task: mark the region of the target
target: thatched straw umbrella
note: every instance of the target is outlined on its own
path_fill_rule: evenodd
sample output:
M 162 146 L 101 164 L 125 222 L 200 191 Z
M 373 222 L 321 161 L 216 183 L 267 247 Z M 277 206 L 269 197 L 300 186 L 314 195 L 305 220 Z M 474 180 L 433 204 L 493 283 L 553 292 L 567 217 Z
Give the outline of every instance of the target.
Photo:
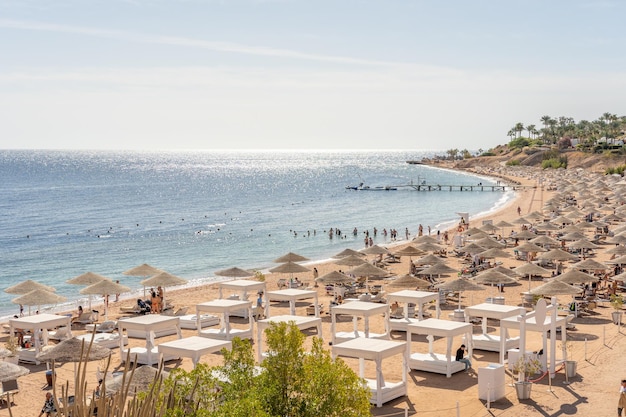
M 246 270 L 237 267 L 233 267 L 231 268 L 220 270 L 215 272 L 215 275 L 226 277 L 235 278 L 241 278 L 254 276 L 255 274 L 254 272 Z
M 301 262 L 309 260 L 309 258 L 290 252 L 288 252 L 288 253 L 278 258 L 273 261 L 275 263 L 298 262 Z

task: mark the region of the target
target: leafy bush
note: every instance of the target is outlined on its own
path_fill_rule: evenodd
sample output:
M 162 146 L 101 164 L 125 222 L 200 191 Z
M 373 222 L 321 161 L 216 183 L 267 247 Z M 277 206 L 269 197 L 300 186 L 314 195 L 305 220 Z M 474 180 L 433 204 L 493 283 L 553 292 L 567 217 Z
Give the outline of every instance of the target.
M 568 161 L 567 156 L 560 153 L 558 149 L 552 149 L 545 152 L 542 157 L 542 168 L 544 169 L 551 168 L 555 169 L 560 168 L 567 168 Z
M 523 137 L 519 137 L 510 141 L 508 144 L 509 148 L 522 148 L 530 145 L 530 140 L 527 138 Z
M 87 374 L 86 365 L 90 347 L 86 348 L 74 374 L 74 404 L 58 412 L 56 417 L 93 417 L 96 413 L 100 417 L 272 417 L 277 416 L 308 417 L 326 416 L 331 417 L 355 417 L 370 416 L 370 390 L 364 382 L 341 358 L 333 359 L 320 338 L 314 338 L 311 349 L 307 351 L 303 347 L 304 336 L 293 322 L 273 325 L 266 331 L 269 356 L 257 367 L 251 342 L 234 337 L 231 350 L 223 349 L 224 365 L 213 367 L 200 363 L 191 371 L 176 369 L 166 378 L 162 377 L 160 367 L 148 389 L 137 393 L 133 399 L 127 401 L 127 394 L 135 390 L 130 387 L 133 377 L 132 367 L 125 367 L 122 387 L 113 394 L 91 399 L 93 393 L 87 390 Z M 54 382 L 53 396 L 64 398 L 64 403 L 68 402 L 67 385 L 61 386 L 60 394 Z M 109 379 L 105 378 L 102 383 L 100 392 L 106 392 Z M 110 366 L 110 356 L 106 361 L 103 371 L 106 376 Z M 131 362 L 128 356 L 125 363 Z
M 506 162 L 507 167 L 508 166 L 517 166 L 521 165 L 521 162 L 517 159 L 511 159 Z
M 480 156 L 495 156 L 495 153 L 491 151 L 485 151 L 487 152 L 483 152 Z
M 305 337 L 293 322 L 273 324 L 265 332 L 269 354 L 257 368 L 255 364 L 253 348 L 250 342 L 234 338 L 231 350 L 223 350 L 224 365 L 212 368 L 199 363 L 193 371 L 175 370 L 164 383 L 164 389 L 158 393 L 157 415 L 163 412 L 165 417 L 266 417 L 281 416 L 304 417 L 331 416 L 359 417 L 371 415 L 369 402 L 370 394 L 362 379 L 341 359 L 333 359 L 328 351 L 324 349 L 322 339 L 314 338 L 311 350 L 307 352 L 303 346 Z
M 606 168 L 605 173 L 607 175 L 620 174 L 618 175 L 624 176 L 624 172 L 626 169 L 626 165 L 621 165 L 619 166 Z
M 543 169 L 547 169 L 550 168 L 554 169 L 563 168 L 567 168 L 567 158 L 565 157 L 561 157 L 557 158 L 554 158 L 543 160 L 541 165 Z

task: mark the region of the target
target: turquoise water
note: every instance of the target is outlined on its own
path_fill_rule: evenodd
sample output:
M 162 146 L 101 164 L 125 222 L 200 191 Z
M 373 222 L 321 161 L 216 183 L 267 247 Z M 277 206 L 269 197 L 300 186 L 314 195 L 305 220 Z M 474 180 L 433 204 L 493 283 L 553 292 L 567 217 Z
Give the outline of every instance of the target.
M 272 260 L 289 251 L 297 252 L 313 260 L 325 259 L 346 248 L 361 249 L 364 230 L 396 228 L 402 238 L 406 227 L 413 235 L 420 224 L 433 230 L 457 221 L 459 211 L 469 212 L 471 216 L 494 209 L 512 196 L 499 192 L 419 192 L 406 189 L 384 192 L 351 191 L 344 188 L 362 181 L 371 186 L 395 185 L 421 181 L 437 184 L 492 184 L 489 179 L 404 162 L 433 154 L 427 151 L 307 152 L 268 151 L 260 152 L 124 152 L 0 151 L 0 249 L 0 271 L 3 289 L 28 278 L 53 286 L 71 300 L 66 304 L 71 308 L 86 299 L 77 292 L 82 288 L 64 282 L 87 271 L 99 273 L 136 289 L 140 288 L 139 279 L 122 275 L 122 271 L 146 262 L 196 283 L 216 279 L 214 271 L 232 266 L 260 269 L 273 267 Z M 16 296 L 0 292 L 0 316 L 16 312 L 17 308 L 10 300 Z M 345 237 L 328 239 L 329 228 L 341 229 Z M 379 232 L 375 244 L 389 243 Z M 351 232 L 355 227 L 360 231 L 355 238 Z

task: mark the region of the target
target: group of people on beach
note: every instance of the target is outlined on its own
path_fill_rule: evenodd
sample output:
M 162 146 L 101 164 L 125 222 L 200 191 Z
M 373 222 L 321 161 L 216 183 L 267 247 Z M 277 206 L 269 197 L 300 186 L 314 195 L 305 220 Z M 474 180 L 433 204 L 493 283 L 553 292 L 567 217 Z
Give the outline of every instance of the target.
M 164 294 L 161 286 L 158 286 L 156 290 L 152 289 L 150 290 L 151 298 L 150 297 L 151 312 L 155 314 L 160 314 L 163 310 L 163 298 Z

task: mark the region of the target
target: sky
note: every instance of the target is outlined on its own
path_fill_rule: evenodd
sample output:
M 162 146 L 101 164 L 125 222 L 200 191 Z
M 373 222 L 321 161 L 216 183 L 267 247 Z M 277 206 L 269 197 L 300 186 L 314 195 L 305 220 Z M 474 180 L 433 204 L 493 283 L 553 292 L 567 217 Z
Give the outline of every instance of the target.
M 144 150 L 177 149 L 485 149 L 508 142 L 507 132 L 518 122 L 540 126 L 543 115 L 595 120 L 606 112 L 624 116 L 626 84 L 625 26 L 626 0 L 87 0 L 0 0 L 0 149 L 123 149 Z

